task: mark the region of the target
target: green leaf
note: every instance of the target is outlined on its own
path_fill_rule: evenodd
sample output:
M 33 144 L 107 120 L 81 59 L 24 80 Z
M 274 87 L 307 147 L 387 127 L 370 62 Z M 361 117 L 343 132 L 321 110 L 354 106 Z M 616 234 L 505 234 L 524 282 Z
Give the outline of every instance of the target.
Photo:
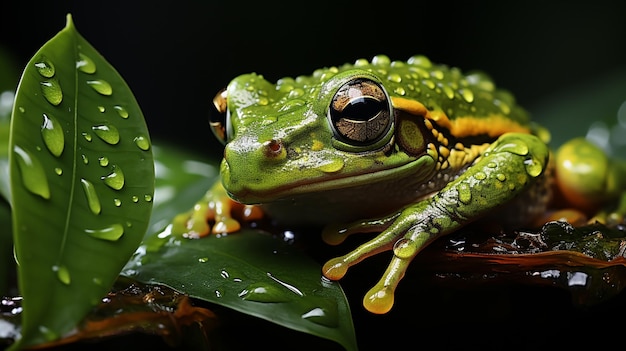
M 18 87 L 12 117 L 9 153 L 15 251 L 18 262 L 18 283 L 23 300 L 22 337 L 16 348 L 53 340 L 69 332 L 106 293 L 129 258 L 139 245 L 148 225 L 154 189 L 154 165 L 147 128 L 141 111 L 129 87 L 115 70 L 76 30 L 69 14 L 66 27 L 42 47 L 27 64 Z
M 249 229 L 245 229 L 237 233 L 222 237 L 210 237 L 196 240 L 179 238 L 169 235 L 167 230 L 147 240 L 122 274 L 142 282 L 163 284 L 194 297 L 234 309 L 243 313 L 259 317 L 289 328 L 335 341 L 349 350 L 356 350 L 356 339 L 348 302 L 338 283 L 322 279 L 320 265 L 292 246 L 265 233 Z
M 171 144 L 155 142 L 156 187 L 154 207 L 149 230 L 141 246 L 122 274 L 145 283 L 163 284 L 202 300 L 224 306 L 243 313 L 259 317 L 289 328 L 336 341 L 348 349 L 356 349 L 354 329 L 348 303 L 339 284 L 322 280 L 320 265 L 293 247 L 259 232 L 249 229 L 221 238 L 210 237 L 197 240 L 183 239 L 168 235 L 167 227 L 180 212 L 193 207 L 215 181 L 219 180 L 219 160 L 212 160 L 189 151 L 179 149 Z M 238 297 L 246 284 L 269 284 L 291 300 L 277 303 L 260 303 Z M 337 326 L 324 325 L 323 317 L 316 323 L 313 316 L 303 319 L 304 310 L 315 304 L 322 306 L 330 306 L 327 318 L 337 318 Z M 306 296 L 300 296 L 267 275 L 269 271 L 275 279 L 285 279 L 286 284 L 293 284 Z M 225 279 L 224 274 L 229 274 L 227 268 L 232 272 L 245 272 L 246 278 L 239 281 Z M 216 296 L 216 291 L 221 292 L 221 297 Z

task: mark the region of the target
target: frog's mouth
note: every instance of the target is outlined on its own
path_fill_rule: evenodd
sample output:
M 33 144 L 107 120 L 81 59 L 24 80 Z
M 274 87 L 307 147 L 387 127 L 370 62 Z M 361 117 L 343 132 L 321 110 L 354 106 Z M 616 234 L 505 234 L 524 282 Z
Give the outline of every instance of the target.
M 424 156 L 401 165 L 364 173 L 342 173 L 326 174 L 316 177 L 301 177 L 297 174 L 290 178 L 284 178 L 282 184 L 267 187 L 263 186 L 271 175 L 266 175 L 254 178 L 242 171 L 235 173 L 225 160 L 222 167 L 221 174 L 224 187 L 232 198 L 239 202 L 247 204 L 260 204 L 297 198 L 317 197 L 323 200 L 338 197 L 353 197 L 356 193 L 360 193 L 356 198 L 364 196 L 376 198 L 390 196 L 389 192 L 396 189 L 400 189 L 404 192 L 411 192 L 420 185 L 432 177 L 436 168 L 436 161 L 428 155 Z M 414 191 L 411 195 L 414 199 L 416 195 Z M 344 201 L 350 202 L 349 198 Z

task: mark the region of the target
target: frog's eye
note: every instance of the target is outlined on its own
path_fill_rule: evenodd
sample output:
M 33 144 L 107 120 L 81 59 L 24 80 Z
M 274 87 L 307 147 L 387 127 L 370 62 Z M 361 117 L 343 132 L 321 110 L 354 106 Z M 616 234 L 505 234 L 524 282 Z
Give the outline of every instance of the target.
M 226 89 L 222 89 L 213 99 L 213 105 L 216 109 L 210 113 L 209 120 L 210 126 L 213 133 L 223 144 L 226 144 L 228 136 L 226 131 L 227 127 L 228 114 L 227 103 L 227 94 Z
M 391 107 L 386 93 L 381 85 L 369 79 L 363 78 L 356 78 L 344 84 L 335 94 L 329 108 L 329 118 L 336 138 L 352 145 L 364 146 L 374 144 L 387 134 L 393 122 Z

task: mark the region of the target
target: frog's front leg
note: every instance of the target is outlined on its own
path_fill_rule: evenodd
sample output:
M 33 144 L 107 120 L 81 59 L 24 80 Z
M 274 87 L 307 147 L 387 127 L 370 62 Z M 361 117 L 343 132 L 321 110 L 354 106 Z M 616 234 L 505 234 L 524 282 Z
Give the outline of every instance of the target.
M 363 302 L 366 309 L 374 313 L 387 313 L 394 303 L 394 291 L 413 258 L 424 248 L 435 239 L 453 232 L 463 226 L 493 211 L 526 190 L 543 173 L 548 161 L 549 151 L 546 145 L 536 137 L 528 134 L 509 133 L 503 135 L 465 172 L 433 196 L 417 203 L 405 207 L 398 213 L 377 219 L 352 223 L 344 227 L 330 227 L 324 231 L 324 240 L 329 243 L 338 244 L 349 234 L 385 228 L 379 235 L 346 255 L 329 260 L 323 267 L 323 275 L 332 280 L 338 280 L 345 275 L 349 267 L 372 255 L 389 250 L 393 250 L 393 257 L 381 279 L 365 296 Z
M 192 208 L 192 209 L 176 216 L 173 221 L 172 232 L 188 238 L 200 238 L 212 234 L 226 234 L 238 231 L 241 227 L 240 220 L 245 221 L 250 221 L 257 220 L 263 217 L 263 214 L 259 207 L 252 205 L 245 205 L 232 200 L 228 195 L 219 179 Z

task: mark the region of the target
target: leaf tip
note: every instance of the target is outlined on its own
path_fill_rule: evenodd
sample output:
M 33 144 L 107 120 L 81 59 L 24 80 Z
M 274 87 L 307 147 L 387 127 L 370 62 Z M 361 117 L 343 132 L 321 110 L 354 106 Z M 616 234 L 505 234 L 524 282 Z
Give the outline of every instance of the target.
M 71 13 L 68 13 L 66 16 L 66 28 L 69 28 L 74 27 L 74 26 Z

